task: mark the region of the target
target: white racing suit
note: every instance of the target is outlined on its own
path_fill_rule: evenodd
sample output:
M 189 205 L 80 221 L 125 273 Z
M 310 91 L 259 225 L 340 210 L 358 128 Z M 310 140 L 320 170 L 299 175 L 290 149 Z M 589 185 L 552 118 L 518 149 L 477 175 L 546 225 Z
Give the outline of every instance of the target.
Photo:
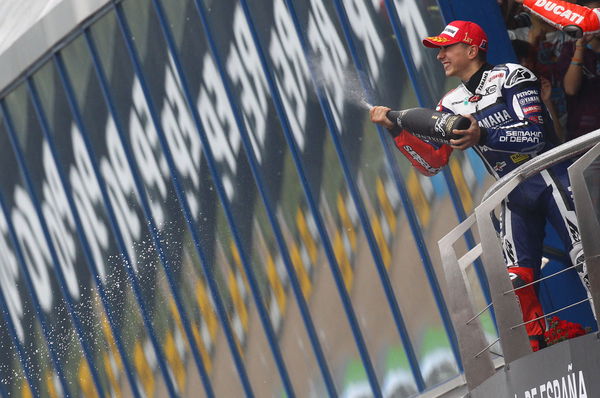
M 472 114 L 481 128 L 481 141 L 473 148 L 480 157 L 488 170 L 495 178 L 499 178 L 535 156 L 553 147 L 554 134 L 551 121 L 541 101 L 539 82 L 532 72 L 517 64 L 505 64 L 496 66 L 485 65 L 467 82 L 446 94 L 438 105 L 437 110 L 461 115 Z M 587 273 L 584 268 L 583 255 L 567 172 L 568 162 L 562 162 L 523 182 L 509 194 L 503 204 L 503 214 L 500 227 L 506 263 L 515 288 L 539 278 L 546 221 L 550 222 L 569 251 L 574 264 L 581 263 L 580 278 L 587 280 Z M 405 131 L 395 137 L 396 145 L 418 170 L 427 175 L 433 175 L 447 163 L 452 147 L 422 141 Z M 537 287 L 531 286 L 517 291 L 525 321 L 542 316 L 543 312 L 536 293 Z M 542 319 L 525 325 L 533 348 L 537 350 L 543 343 L 546 322 Z

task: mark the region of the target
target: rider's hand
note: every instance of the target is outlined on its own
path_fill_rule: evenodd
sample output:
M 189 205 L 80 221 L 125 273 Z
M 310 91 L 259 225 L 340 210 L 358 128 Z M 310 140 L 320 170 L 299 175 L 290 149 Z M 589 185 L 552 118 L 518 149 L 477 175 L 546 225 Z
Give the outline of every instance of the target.
M 370 110 L 370 120 L 374 123 L 378 124 L 384 127 L 389 130 L 393 129 L 396 125 L 386 117 L 387 113 L 392 109 L 384 106 L 373 106 Z
M 481 132 L 480 128 L 477 122 L 474 117 L 470 114 L 462 116 L 467 117 L 471 122 L 469 128 L 465 130 L 453 130 L 452 133 L 461 136 L 461 138 L 454 139 L 450 140 L 451 147 L 454 149 L 464 150 L 478 144 L 480 140 Z

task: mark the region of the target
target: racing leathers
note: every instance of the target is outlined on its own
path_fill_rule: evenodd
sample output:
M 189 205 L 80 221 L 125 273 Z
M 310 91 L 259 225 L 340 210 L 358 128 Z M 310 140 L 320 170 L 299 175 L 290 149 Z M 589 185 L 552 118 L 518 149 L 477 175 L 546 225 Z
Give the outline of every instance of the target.
M 532 13 L 558 29 L 565 30 L 566 27 L 578 27 L 584 35 L 600 33 L 600 9 L 596 8 L 590 8 L 567 1 L 563 0 L 523 0 L 523 6 Z
M 541 101 L 539 81 L 531 71 L 517 64 L 504 64 L 499 66 L 484 65 L 470 79 L 445 95 L 439 103 L 436 110 L 464 115 L 471 114 L 477 121 L 481 131 L 480 142 L 472 147 L 480 157 L 489 172 L 497 179 L 529 160 L 553 147 L 554 134 L 551 121 Z M 504 202 L 500 230 L 506 263 L 515 289 L 538 279 L 541 264 L 545 224 L 547 220 L 551 223 L 570 252 L 574 264 L 583 260 L 583 256 L 567 171 L 568 162 L 562 162 L 526 180 L 510 193 Z M 420 172 L 429 176 L 439 171 L 447 162 L 452 150 L 451 146 L 422 141 L 406 132 L 401 132 L 395 139 L 395 144 Z M 542 316 L 543 312 L 536 293 L 537 287 L 531 286 L 516 291 L 526 321 Z M 526 325 L 532 348 L 536 351 L 543 343 L 545 323 L 544 318 Z

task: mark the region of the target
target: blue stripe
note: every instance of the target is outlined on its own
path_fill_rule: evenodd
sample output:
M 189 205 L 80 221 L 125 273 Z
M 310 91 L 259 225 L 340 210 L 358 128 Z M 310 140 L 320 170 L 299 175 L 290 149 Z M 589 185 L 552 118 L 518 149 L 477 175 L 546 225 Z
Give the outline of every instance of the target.
M 305 195 L 324 246 L 325 251 L 341 299 L 364 367 L 366 371 L 373 392 L 376 397 L 382 397 L 381 390 L 359 325 L 347 290 L 329 238 L 324 223 L 313 195 L 305 173 L 297 146 L 295 142 L 279 91 L 269 68 L 264 51 L 260 43 L 256 29 L 252 20 L 249 8 L 246 0 L 241 0 L 240 2 L 249 26 L 270 90 L 294 163 L 298 172 Z
M 309 48 L 293 5 L 290 0 L 285 0 L 293 20 L 296 32 L 302 44 L 304 54 L 310 69 L 313 81 L 323 113 L 325 117 L 347 185 L 357 211 L 382 284 L 397 329 L 404 346 L 405 351 L 419 391 L 424 391 L 425 385 L 412 344 L 384 263 L 363 202 L 351 173 L 339 138 L 341 134 L 334 120 L 330 104 L 322 87 L 316 82 L 313 62 L 309 62 Z
M 206 277 L 211 293 L 233 357 L 236 368 L 246 395 L 250 397 L 254 396 L 249 379 L 230 324 L 224 303 L 220 296 L 216 279 L 200 243 L 197 226 L 193 219 L 189 204 L 182 188 L 174 161 L 163 130 L 157 115 L 156 109 L 143 74 L 139 57 L 131 39 L 131 32 L 125 18 L 124 13 L 120 4 L 115 4 L 118 19 L 128 51 L 141 87 L 146 99 L 150 114 L 169 168 L 171 170 L 172 178 L 180 205 L 183 211 Z
M 334 382 L 317 335 L 312 317 L 304 296 L 279 224 L 275 215 L 274 207 L 268 197 L 267 192 L 252 145 L 248 130 L 242 118 L 242 114 L 235 99 L 228 76 L 218 53 L 209 25 L 206 10 L 200 0 L 194 0 L 202 21 L 202 25 L 212 54 L 222 79 L 228 99 L 240 133 L 249 164 L 263 202 L 279 248 L 285 266 L 290 279 L 290 282 L 316 358 L 328 392 L 330 397 L 338 397 Z
M 15 250 L 21 271 L 25 279 L 28 291 L 31 296 L 34 307 L 37 314 L 53 365 L 64 393 L 66 397 L 70 397 L 69 385 L 55 350 L 55 346 L 51 340 L 51 336 L 47 320 L 41 306 L 30 275 L 27 266 L 24 255 L 18 241 L 16 233 L 11 219 L 9 210 L 6 205 L 1 193 L 0 194 L 0 205 L 7 221 L 11 242 Z M 4 105 L 2 101 L 2 111 L 4 114 Z
M 192 330 L 191 323 L 183 305 L 183 300 L 181 296 L 169 264 L 171 262 L 166 257 L 159 231 L 152 213 L 144 185 L 140 177 L 139 171 L 130 147 L 125 136 L 124 130 L 112 99 L 105 74 L 101 65 L 99 57 L 90 33 L 86 30 L 84 33 L 86 40 L 92 59 L 95 71 L 106 103 L 110 113 L 115 123 L 116 129 L 135 183 L 137 194 L 141 202 L 144 215 L 147 221 L 154 245 L 159 256 L 162 265 L 180 317 L 199 375 L 203 382 L 208 395 L 212 395 L 207 392 L 212 390 L 206 369 L 205 368 Z
M 419 222 L 413 205 L 408 194 L 404 181 L 389 145 L 387 137 L 388 135 L 381 126 L 377 125 L 380 141 L 385 154 L 388 166 L 392 173 L 397 190 L 398 189 L 421 259 L 439 311 L 446 329 L 454 356 L 462 372 L 462 366 L 456 336 L 448 310 L 441 291 Z M 344 6 L 340 0 L 334 0 L 343 31 L 362 85 L 368 97 L 369 103 L 374 103 L 374 98 L 372 98 L 373 88 L 369 80 L 365 78 L 365 71 L 358 54 L 350 28 L 348 17 Z
M 104 396 L 104 391 L 101 380 L 93 360 L 93 356 L 89 341 L 87 341 L 83 328 L 82 321 L 76 311 L 74 303 L 68 288 L 66 279 L 55 248 L 38 198 L 22 151 L 19 145 L 17 136 L 4 99 L 0 104 L 5 123 L 14 153 L 17 159 L 21 173 L 24 179 L 36 213 L 40 223 L 48 247 L 60 288 L 66 303 L 66 307 L 72 320 L 85 358 L 89 366 L 91 375 L 97 392 L 100 397 Z
M 224 211 L 245 272 L 264 331 L 287 395 L 291 398 L 295 395 L 278 342 L 276 334 L 271 323 L 269 314 L 265 306 L 254 271 L 249 260 L 233 216 L 230 203 L 224 188 L 212 150 L 211 145 L 203 126 L 194 100 L 189 89 L 189 85 L 180 60 L 174 41 L 159 0 L 151 0 L 154 6 L 178 75 L 184 95 L 202 144 L 202 148 L 205 155 L 210 174 L 214 182 L 217 194 L 223 206 Z
M 119 228 L 115 213 L 102 175 L 98 166 L 95 154 L 76 102 L 72 86 L 66 72 L 60 53 L 56 53 L 54 59 L 64 90 L 65 90 L 74 121 L 81 133 L 82 138 L 85 144 L 95 176 L 98 182 L 104 203 L 111 223 L 112 229 L 125 264 L 125 268 L 130 279 L 134 294 L 140 308 L 145 326 L 156 354 L 157 361 L 161 370 L 169 394 L 173 397 L 177 396 L 176 389 L 170 376 L 169 369 L 165 361 L 165 357 L 161 348 L 155 331 L 152 325 L 152 320 L 142 295 L 141 287 L 138 280 L 130 258 L 121 232 Z
M 416 67 L 412 60 L 413 58 L 411 53 L 402 39 L 403 32 L 395 6 L 391 0 L 384 0 L 389 19 L 400 50 L 415 93 L 418 101 L 421 106 L 428 107 L 434 107 L 436 103 L 435 99 L 430 96 L 419 84 L 419 80 Z
M 122 361 L 124 365 L 131 389 L 135 398 L 141 398 L 136 379 L 133 372 L 124 347 L 113 313 L 104 285 L 99 275 L 98 268 L 91 253 L 92 252 L 88 241 L 85 235 L 83 225 L 78 210 L 71 193 L 71 188 L 62 166 L 59 161 L 58 152 L 53 138 L 50 132 L 50 128 L 45 113 L 42 108 L 37 89 L 30 77 L 26 80 L 27 86 L 40 126 L 51 152 L 72 214 L 88 265 L 93 276 L 110 326 Z
M 34 380 L 39 379 L 39 377 L 35 377 L 31 372 L 29 364 L 33 358 L 28 358 L 27 354 L 18 337 L 17 332 L 10 314 L 9 308 L 5 299 L 4 293 L 0 293 L 0 309 L 6 322 L 9 334 L 16 348 L 20 363 L 31 391 L 32 395 L 36 398 L 40 398 L 40 392 L 36 387 Z M 7 397 L 5 387 L 1 385 L 2 397 Z M 3 349 L 3 355 L 8 356 L 8 350 Z M 15 371 L 12 368 L 11 371 Z

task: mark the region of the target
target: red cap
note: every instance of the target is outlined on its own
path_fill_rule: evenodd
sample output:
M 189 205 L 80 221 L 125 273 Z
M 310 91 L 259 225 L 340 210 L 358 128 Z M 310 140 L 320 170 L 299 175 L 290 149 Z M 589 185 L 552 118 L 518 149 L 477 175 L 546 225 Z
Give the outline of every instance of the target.
M 488 40 L 486 35 L 482 28 L 477 23 L 466 21 L 457 21 L 452 22 L 446 26 L 442 33 L 437 36 L 429 37 L 423 39 L 423 43 L 426 47 L 433 48 L 437 48 L 454 44 L 461 42 L 470 45 L 477 45 L 482 51 L 487 51 Z

